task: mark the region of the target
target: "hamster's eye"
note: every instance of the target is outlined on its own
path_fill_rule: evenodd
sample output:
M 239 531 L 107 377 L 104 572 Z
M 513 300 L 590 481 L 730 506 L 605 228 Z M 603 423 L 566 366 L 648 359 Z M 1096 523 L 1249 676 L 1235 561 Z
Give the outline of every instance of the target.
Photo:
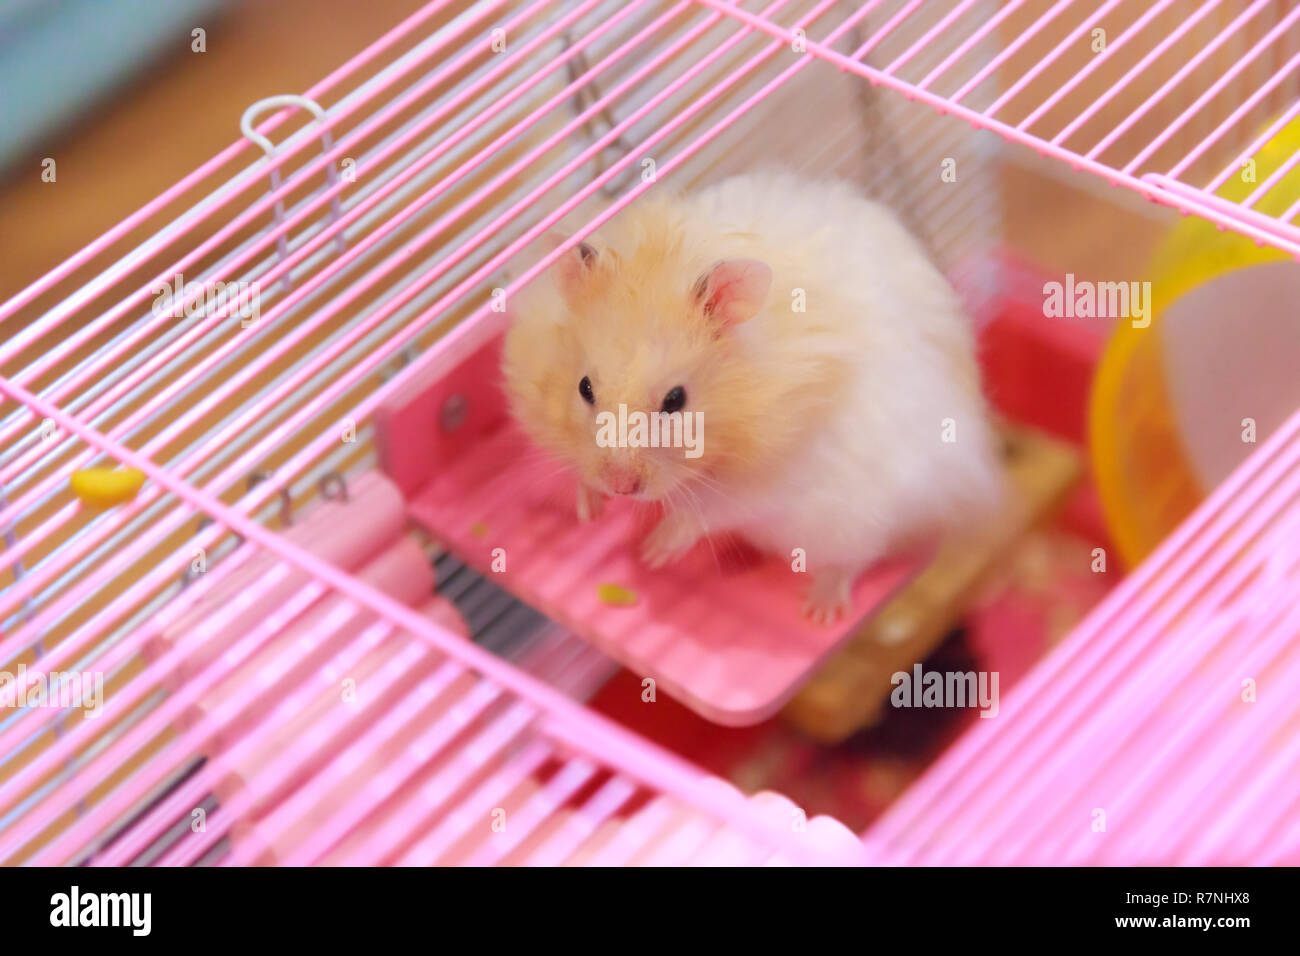
M 676 386 L 667 393 L 663 401 L 662 411 L 666 413 L 673 413 L 681 410 L 686 405 L 686 392 L 682 386 Z
M 583 399 L 589 404 L 594 405 L 594 392 L 589 378 L 584 375 L 579 384 L 579 392 Z

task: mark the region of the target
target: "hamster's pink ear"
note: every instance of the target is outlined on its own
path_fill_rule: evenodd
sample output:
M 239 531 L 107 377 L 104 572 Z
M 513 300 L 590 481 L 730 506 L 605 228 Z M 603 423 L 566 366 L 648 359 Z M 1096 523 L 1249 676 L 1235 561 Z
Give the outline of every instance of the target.
M 772 271 L 766 263 L 752 259 L 730 259 L 718 262 L 695 283 L 694 294 L 703 305 L 705 313 L 725 328 L 745 322 L 754 317 L 766 301 L 772 282 Z
M 594 265 L 598 255 L 596 248 L 585 241 L 571 247 L 553 263 L 552 268 L 556 283 L 562 294 L 569 296 L 581 285 L 582 281 Z M 566 241 L 567 237 L 549 233 L 548 238 L 552 249 Z

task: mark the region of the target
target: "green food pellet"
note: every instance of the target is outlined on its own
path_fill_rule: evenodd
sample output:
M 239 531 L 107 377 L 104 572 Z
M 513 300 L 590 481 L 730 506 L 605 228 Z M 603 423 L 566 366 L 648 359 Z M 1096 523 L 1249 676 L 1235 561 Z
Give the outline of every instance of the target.
M 479 538 L 487 537 L 488 531 L 488 527 L 482 522 L 477 522 L 472 525 L 470 530 L 472 535 Z

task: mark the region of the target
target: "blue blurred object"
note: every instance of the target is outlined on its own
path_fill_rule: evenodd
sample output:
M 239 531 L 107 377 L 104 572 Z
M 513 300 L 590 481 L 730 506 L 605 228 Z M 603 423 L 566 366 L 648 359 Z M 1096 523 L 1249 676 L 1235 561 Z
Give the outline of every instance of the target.
M 0 168 L 6 167 L 23 154 L 36 148 L 47 134 L 70 121 L 155 56 L 164 52 L 189 52 L 192 29 L 209 25 L 198 18 L 223 4 L 218 0 L 0 0 Z

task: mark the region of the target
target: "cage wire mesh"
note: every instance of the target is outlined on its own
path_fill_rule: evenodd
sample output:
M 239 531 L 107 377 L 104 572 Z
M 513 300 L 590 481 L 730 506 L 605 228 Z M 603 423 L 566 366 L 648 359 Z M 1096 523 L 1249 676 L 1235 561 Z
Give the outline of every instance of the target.
M 730 113 L 737 119 L 671 176 L 673 188 L 688 188 L 748 168 L 757 157 L 809 173 L 850 178 L 898 210 L 928 238 L 944 266 L 975 260 L 996 243 L 995 199 L 983 189 L 962 209 L 927 206 L 941 157 L 973 155 L 969 168 L 985 162 L 958 122 L 897 104 L 852 77 L 817 65 L 796 75 L 757 109 L 740 109 L 793 55 L 757 34 L 679 3 L 680 14 L 666 17 L 660 4 L 547 4 L 510 27 L 510 47 L 528 50 L 512 62 L 463 50 L 464 68 L 408 74 L 391 99 L 410 98 L 411 107 L 358 112 L 323 135 L 308 121 L 279 148 L 303 144 L 287 169 L 269 176 L 275 194 L 259 193 L 257 160 L 179 215 L 138 249 L 7 340 L 5 372 L 89 425 L 148 453 L 161 465 L 231 500 L 257 502 L 259 519 L 272 522 L 279 509 L 277 494 L 291 484 L 295 507 L 313 501 L 320 473 L 356 474 L 375 465 L 369 423 L 360 418 L 356 443 L 332 443 L 290 480 L 277 466 L 297 448 L 283 437 L 291 405 L 295 427 L 323 422 L 327 414 L 301 411 L 328 390 L 331 410 L 354 404 L 479 303 L 481 284 L 446 295 L 565 196 L 587 185 L 615 155 L 635 160 L 602 186 L 595 203 L 636 181 L 647 159 L 672 156 Z M 41 563 L 72 547 L 78 560 L 23 601 L 27 614 L 87 568 L 117 553 L 164 513 L 156 500 L 130 521 L 69 512 L 65 471 L 93 460 L 25 408 L 10 408 L 2 424 L 9 535 L 35 530 L 25 561 Z M 200 286 L 207 299 L 132 284 L 185 223 L 222 195 L 232 195 L 235 217 L 195 244 L 158 281 Z M 255 320 L 210 309 L 213 288 L 249 288 L 257 284 L 261 314 Z M 648 151 L 638 149 L 684 108 L 748 66 L 740 80 Z M 622 119 L 676 82 L 708 52 L 730 39 L 732 49 L 630 125 Z M 447 148 L 458 119 L 463 131 L 480 110 L 541 76 L 514 105 Z M 543 202 L 503 221 L 500 214 L 567 163 L 574 171 L 543 195 Z M 375 85 L 439 42 L 435 33 L 369 81 Z M 499 165 L 470 166 L 470 157 L 497 141 Z M 609 67 L 579 84 L 556 105 L 560 92 L 599 61 Z M 831 23 L 854 12 L 854 4 L 820 5 Z M 374 370 L 340 387 L 340 379 L 363 361 Z M 869 19 L 844 32 L 847 44 L 860 44 Z M 329 157 L 330 139 L 365 148 Z M 519 157 L 546 139 L 554 145 L 522 164 Z M 399 349 L 388 346 L 398 330 L 415 331 Z M 567 52 L 564 70 L 543 71 Z M 455 185 L 443 189 L 452 171 L 466 172 Z M 640 73 L 616 98 L 606 93 Z M 573 156 L 594 151 L 592 160 L 573 166 Z M 649 71 L 652 55 L 676 47 Z M 234 545 L 230 540 L 210 556 L 217 560 Z M 812 4 L 787 8 L 805 18 Z M 365 83 L 342 101 L 366 94 Z M 811 99 L 825 112 L 801 109 Z
M 402 801 L 338 797 L 340 765 L 326 760 L 318 783 L 263 779 L 205 804 L 215 825 L 202 837 L 185 826 L 183 809 L 214 797 L 261 727 L 287 719 L 281 703 L 250 695 L 231 741 L 213 749 L 220 720 L 174 727 L 174 719 L 197 700 L 192 681 L 139 656 L 159 625 L 260 556 L 294 577 L 284 599 L 300 612 L 329 597 L 341 618 L 325 630 L 339 639 L 352 615 L 367 620 L 366 641 L 402 633 L 412 656 L 452 648 L 448 635 L 283 546 L 278 520 L 324 506 L 326 473 L 355 482 L 376 465 L 371 413 L 414 373 L 429 345 L 488 308 L 490 292 L 529 277 L 527 236 L 552 214 L 585 224 L 645 187 L 647 170 L 684 190 L 765 163 L 848 179 L 896 210 L 926 242 L 981 322 L 994 315 L 1001 290 L 998 183 L 1009 138 L 1167 204 L 1193 210 L 1287 251 L 1300 250 L 1288 211 L 1213 199 L 1226 173 L 1300 113 L 1296 74 L 1300 9 L 1280 2 L 1178 4 L 973 2 L 617 2 L 574 0 L 565 3 L 433 2 L 305 95 L 323 109 L 289 108 L 258 124 L 266 142 L 240 141 L 3 307 L 0 413 L 1 665 L 107 667 L 108 698 L 131 701 L 101 726 L 20 707 L 0 720 L 0 859 L 180 862 L 264 859 L 266 833 L 240 846 L 238 832 L 274 797 L 290 800 L 277 820 L 301 842 L 275 848 L 284 860 L 390 860 L 402 838 L 422 834 L 410 860 L 431 861 L 459 838 L 466 799 L 417 814 L 419 787 L 458 766 L 444 738 L 385 725 L 408 749 L 391 782 Z M 628 763 L 612 730 L 575 731 L 585 718 L 533 683 L 497 671 L 486 657 L 427 659 L 431 709 L 449 686 L 480 701 L 505 768 L 474 786 L 508 791 L 540 768 L 561 765 L 531 805 L 539 828 L 563 799 L 584 792 L 606 821 L 632 801 L 672 792 L 704 834 L 682 844 L 685 859 L 728 820 L 748 834 L 747 859 L 802 851 L 778 839 L 738 795 L 714 793 L 665 756 Z M 150 481 L 130 506 L 100 513 L 77 507 L 67 485 L 72 470 L 125 457 L 148 466 Z M 314 800 L 333 801 L 327 839 L 303 834 L 290 825 L 310 817 Z M 342 721 L 318 740 L 340 752 L 361 732 Z M 272 644 L 293 616 L 269 618 L 248 651 Z M 287 582 L 273 574 L 249 586 L 250 608 Z M 257 315 L 243 314 L 228 292 L 256 288 Z M 197 548 L 212 570 L 197 586 L 185 579 Z M 567 823 L 548 837 L 552 854 L 580 839 Z M 379 826 L 343 851 L 343 838 L 364 821 Z M 948 159 L 968 189 L 950 189 L 940 176 Z M 475 847 L 467 858 L 496 859 L 513 851 Z M 358 653 L 353 643 L 324 643 L 339 654 Z M 306 670 L 289 699 L 305 700 Z
M 23 302 L 2 352 L 12 405 L 5 415 L 4 478 L 15 545 L 6 555 L 14 580 L 4 595 L 5 653 L 45 667 L 112 663 L 107 699 L 138 709 L 104 730 L 84 720 L 71 728 L 33 709 L 18 710 L 7 722 L 6 781 L 0 848 L 8 859 L 195 862 L 222 851 L 241 813 L 268 799 L 270 772 L 248 793 L 225 793 L 206 809 L 211 837 L 186 832 L 178 813 L 193 801 L 210 801 L 257 734 L 212 749 L 213 711 L 163 743 L 201 691 L 234 674 L 212 667 L 178 680 L 178 648 L 141 658 L 166 621 L 185 620 L 185 607 L 282 546 L 248 525 L 234 528 L 229 504 L 276 529 L 323 503 L 322 475 L 337 473 L 350 482 L 374 466 L 374 450 L 366 413 L 420 348 L 478 307 L 506 248 L 532 221 L 515 204 L 566 177 L 589 183 L 574 123 L 620 122 L 592 80 L 572 81 L 596 57 L 624 68 L 681 39 L 680 15 L 648 17 L 651 4 L 587 4 L 531 4 L 506 20 L 512 53 L 496 57 L 482 45 L 462 46 L 461 31 L 510 13 L 502 3 L 474 6 L 415 44 L 279 142 L 261 141 L 267 160 L 248 150 L 224 183 L 200 182 L 158 206 L 162 227 L 82 286 L 54 281 Z M 376 610 L 348 602 L 333 585 L 278 568 L 240 591 L 241 606 L 256 611 L 274 598 L 293 610 L 262 620 L 248 655 L 283 639 L 298 615 L 333 597 L 345 619 Z M 72 469 L 114 460 L 145 465 L 151 481 L 130 505 L 104 513 L 77 508 L 66 485 Z M 661 121 L 645 113 L 639 125 L 587 143 L 593 153 L 655 132 Z M 228 711 L 224 719 L 286 719 L 267 694 Z M 705 22 L 741 52 L 758 37 L 709 14 Z M 672 84 L 655 64 L 628 88 L 643 98 Z M 259 315 L 243 314 L 235 298 L 211 294 L 256 287 Z M 662 98 L 670 110 L 692 101 L 705 77 Z M 557 758 L 553 747 L 536 743 L 525 762 L 532 771 Z M 626 31 L 618 54 L 590 46 L 614 27 Z M 186 573 L 197 553 L 210 563 L 200 582 Z M 592 762 L 568 780 L 574 788 L 602 771 Z M 143 769 L 109 773 L 114 761 L 134 757 Z M 763 76 L 751 53 L 733 73 Z M 460 48 L 460 53 L 430 70 L 430 54 Z M 692 143 L 692 126 L 667 142 L 669 150 Z M 394 632 L 401 626 L 380 621 L 364 633 Z M 343 632 L 322 626 L 321 647 Z M 722 104 L 743 118 L 737 93 Z M 569 103 L 584 99 L 586 116 L 574 117 Z M 625 799 L 646 786 L 619 784 Z M 600 13 L 589 30 L 577 17 Z M 486 110 L 513 96 L 509 109 Z
M 579 224 L 642 177 L 655 176 L 657 160 L 688 147 L 701 132 L 738 109 L 740 114 L 665 180 L 669 188 L 687 191 L 756 168 L 788 169 L 809 177 L 843 179 L 892 209 L 926 243 L 935 260 L 956 283 L 976 321 L 987 320 L 994 305 L 997 285 L 995 253 L 1001 240 L 997 189 L 961 190 L 945 196 L 941 177 L 945 161 L 975 182 L 993 182 L 1001 140 L 958 121 L 915 106 L 845 72 L 813 67 L 794 71 L 751 109 L 743 105 L 788 70 L 801 45 L 793 26 L 788 43 L 774 50 L 770 38 L 756 34 L 742 39 L 703 70 L 695 69 L 704 56 L 737 35 L 725 19 L 703 29 L 697 10 L 672 19 L 658 31 L 665 44 L 686 29 L 694 37 L 656 70 L 655 84 L 639 83 L 585 123 L 569 147 L 575 153 L 616 126 L 621 130 L 568 184 L 574 192 L 608 166 L 609 157 L 631 155 L 637 160 L 572 215 Z M 937 4 L 920 10 L 883 35 L 876 30 L 896 19 L 897 7 L 846 2 L 818 3 L 799 0 L 764 7 L 801 31 L 839 32 L 834 48 L 882 64 L 914 44 L 939 22 L 943 12 Z M 629 124 L 621 122 L 677 80 L 687 102 L 714 93 L 708 106 L 645 152 L 637 147 L 682 112 L 682 100 L 670 97 Z M 657 5 L 592 42 L 577 59 L 586 63 L 603 58 L 656 18 L 666 5 Z M 637 71 L 644 61 L 625 57 L 572 100 L 577 110 Z M 586 35 L 609 15 L 603 8 L 580 20 L 571 36 Z M 764 50 L 770 51 L 763 65 L 733 81 L 737 69 Z M 972 47 L 975 55 L 993 56 L 993 40 L 987 36 Z M 919 59 L 932 66 L 945 54 L 936 48 Z M 558 56 L 573 40 L 567 34 L 549 54 Z M 991 14 L 993 4 L 982 3 L 976 13 Z

